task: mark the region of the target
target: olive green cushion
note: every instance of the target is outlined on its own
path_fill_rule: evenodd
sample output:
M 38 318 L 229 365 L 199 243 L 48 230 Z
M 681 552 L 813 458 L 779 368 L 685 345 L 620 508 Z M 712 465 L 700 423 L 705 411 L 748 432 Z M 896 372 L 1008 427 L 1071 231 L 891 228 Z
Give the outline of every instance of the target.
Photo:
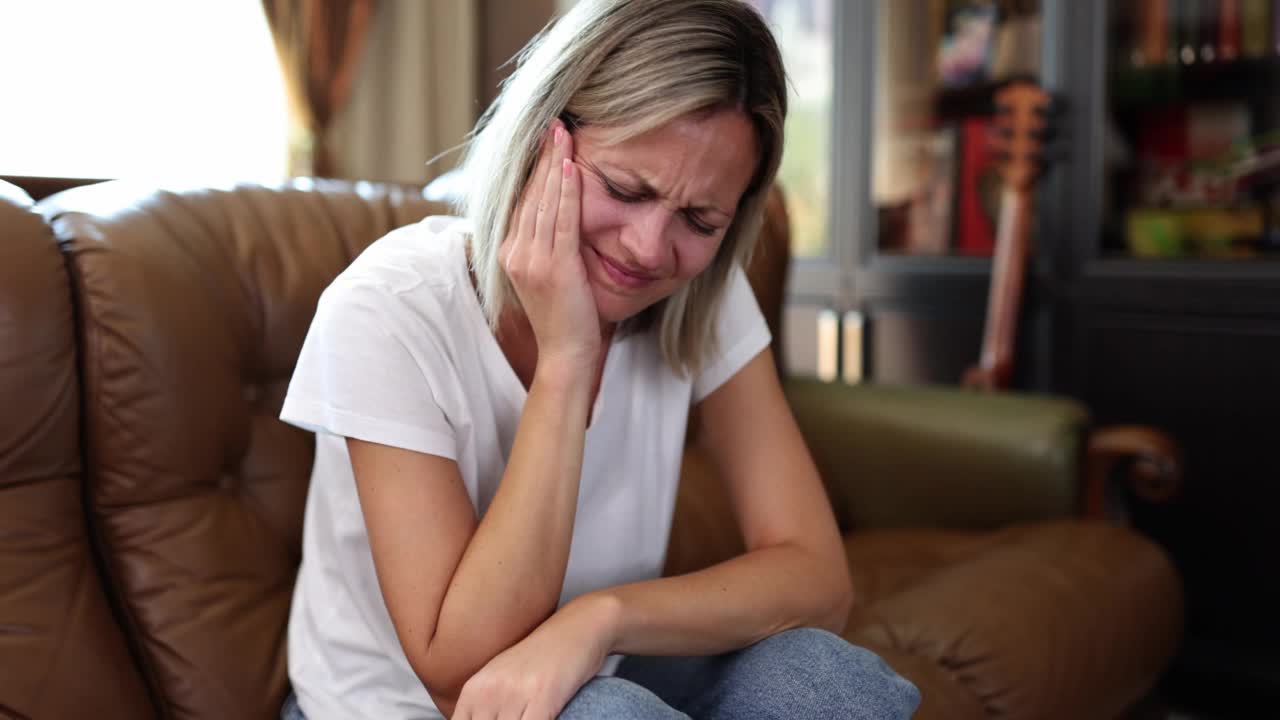
M 791 378 L 784 383 L 789 402 L 830 493 L 841 529 L 923 526 L 987 530 L 1013 523 L 1074 515 L 1077 511 L 1082 444 L 1089 417 L 1080 405 L 1067 399 L 1012 393 L 984 393 L 948 387 L 849 385 Z

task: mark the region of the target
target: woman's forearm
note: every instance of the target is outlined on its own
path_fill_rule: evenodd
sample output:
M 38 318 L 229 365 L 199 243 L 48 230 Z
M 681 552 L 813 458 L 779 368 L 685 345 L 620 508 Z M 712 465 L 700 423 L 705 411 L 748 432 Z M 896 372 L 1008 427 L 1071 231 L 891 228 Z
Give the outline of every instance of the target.
M 840 633 L 847 619 L 851 597 L 847 569 L 807 549 L 792 545 L 780 545 L 756 550 L 698 572 L 608 588 L 594 593 L 612 618 L 610 652 L 645 655 L 710 655 L 739 649 L 781 631 L 797 627 L 813 626 Z
M 450 667 L 460 682 L 544 621 L 556 609 L 566 571 L 577 501 L 591 391 L 590 373 L 562 371 L 547 367 L 534 377 L 499 488 L 460 560 L 443 601 L 435 634 L 429 645 L 428 659 Z

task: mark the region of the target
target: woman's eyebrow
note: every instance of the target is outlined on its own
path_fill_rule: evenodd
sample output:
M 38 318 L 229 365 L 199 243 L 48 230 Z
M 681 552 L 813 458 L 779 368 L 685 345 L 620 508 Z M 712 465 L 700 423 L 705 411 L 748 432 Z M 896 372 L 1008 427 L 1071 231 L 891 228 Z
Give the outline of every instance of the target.
M 633 170 L 615 165 L 613 167 L 617 172 L 628 176 L 628 180 L 634 184 L 636 191 L 642 194 L 655 197 L 666 197 L 650 185 L 646 180 Z M 711 212 L 731 219 L 732 214 L 711 205 L 705 206 L 692 206 L 686 209 L 691 212 L 700 213 Z M 608 175 L 600 168 L 586 159 L 582 160 L 599 175 L 608 181 Z

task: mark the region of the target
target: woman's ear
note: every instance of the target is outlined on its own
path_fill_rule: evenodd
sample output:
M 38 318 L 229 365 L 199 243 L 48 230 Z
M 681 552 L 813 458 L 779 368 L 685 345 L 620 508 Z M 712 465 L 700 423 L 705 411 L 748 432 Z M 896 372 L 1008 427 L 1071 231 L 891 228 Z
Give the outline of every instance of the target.
M 559 118 L 571 135 L 582 126 L 582 123 L 578 117 L 566 110 L 560 113 Z

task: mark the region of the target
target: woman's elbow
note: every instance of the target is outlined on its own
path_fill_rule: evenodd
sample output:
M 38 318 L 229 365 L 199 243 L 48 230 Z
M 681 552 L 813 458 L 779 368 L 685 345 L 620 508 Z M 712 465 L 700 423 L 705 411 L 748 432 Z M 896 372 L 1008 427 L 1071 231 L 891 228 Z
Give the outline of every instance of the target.
M 847 592 L 838 596 L 835 606 L 828 614 L 822 627 L 838 635 L 842 634 L 846 627 L 853 605 L 853 596 L 852 592 Z
M 855 601 L 855 597 L 850 575 L 841 552 L 841 563 L 827 576 L 827 583 L 826 601 L 820 626 L 838 635 L 843 633 Z
M 796 578 L 802 581 L 794 586 L 800 595 L 793 596 L 799 604 L 796 609 L 801 613 L 797 619 L 802 624 L 830 631 L 838 635 L 843 632 L 855 602 L 855 597 L 845 551 L 841 544 L 816 542 L 811 545 L 803 545 L 801 551 L 806 557 L 807 574 Z
M 418 657 L 409 657 L 410 665 L 421 682 L 439 711 L 447 717 L 451 717 L 455 706 L 461 694 L 462 688 L 469 677 L 460 675 L 457 671 L 457 664 L 437 661 L 425 652 Z

